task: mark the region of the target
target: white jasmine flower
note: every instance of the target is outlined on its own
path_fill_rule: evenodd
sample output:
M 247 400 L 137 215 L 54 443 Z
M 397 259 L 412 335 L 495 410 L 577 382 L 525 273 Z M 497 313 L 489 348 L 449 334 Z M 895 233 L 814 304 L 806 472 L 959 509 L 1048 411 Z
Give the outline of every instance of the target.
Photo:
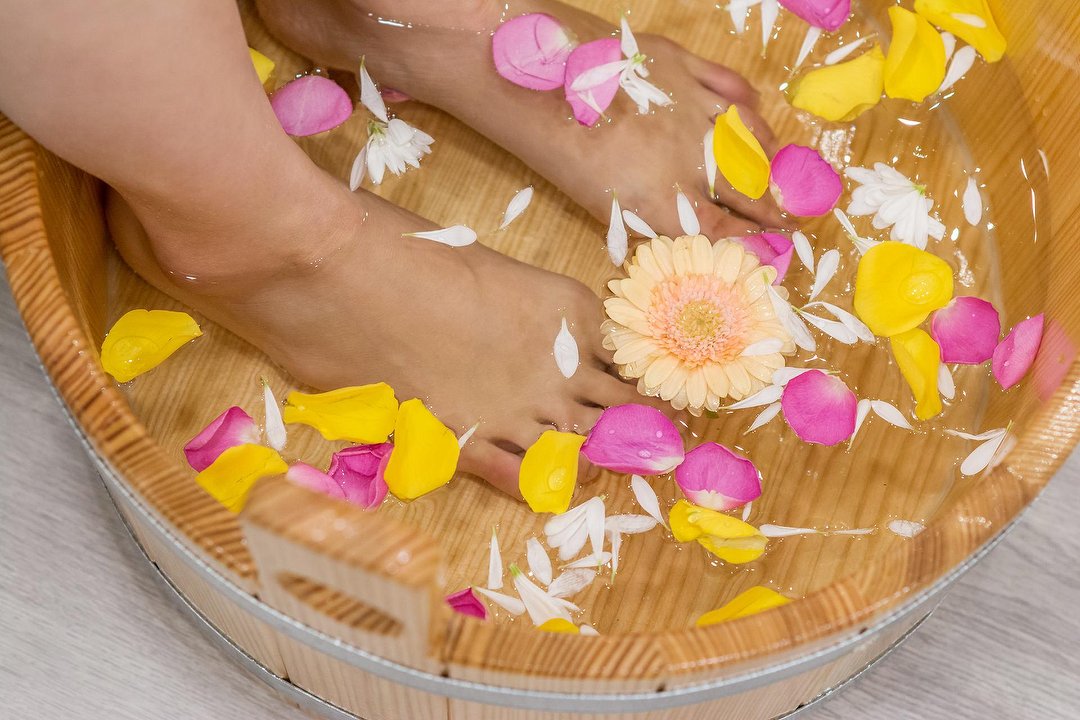
M 845 175 L 860 184 L 852 193 L 852 201 L 847 210 L 848 215 L 861 216 L 873 216 L 873 225 L 878 231 L 891 227 L 890 239 L 913 245 L 921 249 L 926 249 L 929 236 L 939 240 L 944 236 L 945 226 L 931 215 L 935 201 L 925 195 L 926 187 L 915 183 L 888 165 L 876 162 L 873 169 L 858 167 L 850 167 L 845 170 Z
M 374 184 L 380 184 L 387 169 L 396 175 L 402 175 L 409 166 L 419 168 L 420 159 L 431 152 L 430 147 L 434 140 L 431 136 L 398 118 L 389 118 L 385 105 L 379 92 L 370 76 L 362 59 L 360 64 L 359 77 L 361 92 L 361 103 L 376 117 L 368 123 L 368 140 L 355 159 L 350 172 L 350 189 L 354 191 L 360 186 L 366 174 L 370 176 Z
M 571 89 L 576 92 L 599 113 L 603 114 L 603 109 L 593 105 L 590 101 L 592 89 L 601 85 L 615 76 L 619 76 L 619 85 L 636 104 L 640 114 L 648 113 L 651 103 L 660 106 L 668 106 L 673 102 L 668 95 L 645 79 L 650 75 L 646 66 L 647 56 L 639 51 L 638 44 L 624 15 L 621 19 L 621 49 L 625 59 L 597 66 L 582 73 L 571 84 Z

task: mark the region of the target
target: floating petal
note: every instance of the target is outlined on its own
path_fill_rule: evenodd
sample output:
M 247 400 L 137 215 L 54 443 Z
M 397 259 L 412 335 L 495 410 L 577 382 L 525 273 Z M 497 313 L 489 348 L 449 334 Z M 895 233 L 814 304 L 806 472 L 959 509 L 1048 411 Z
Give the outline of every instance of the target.
M 476 243 L 477 235 L 473 229 L 463 225 L 455 225 L 447 228 L 431 231 L 408 233 L 407 236 L 430 240 L 453 247 L 463 247 Z
M 341 485 L 346 500 L 365 509 L 377 508 L 383 502 L 388 490 L 384 475 L 394 445 L 388 443 L 379 443 L 345 448 L 333 454 L 327 473 Z
M 1008 389 L 1016 385 L 1031 368 L 1041 344 L 1044 326 L 1044 315 L 1040 313 L 1017 324 L 993 351 L 992 364 L 993 375 L 1003 389 Z
M 714 128 L 710 127 L 706 133 L 703 140 L 704 160 L 703 166 L 705 171 L 709 194 L 710 199 L 715 197 L 715 185 L 718 169 L 714 152 L 713 147 Z
M 754 199 L 761 198 L 768 188 L 769 174 L 769 161 L 760 143 L 743 122 L 739 114 L 737 106 L 732 104 L 726 112 L 717 116 L 714 127 L 713 150 L 719 171 L 735 190 Z
M 853 60 L 812 70 L 792 83 L 787 90 L 789 102 L 795 107 L 831 121 L 851 121 L 879 103 L 884 87 L 884 71 L 885 57 L 880 48 L 876 46 Z
M 505 594 L 479 587 L 472 588 L 480 594 L 505 610 L 512 615 L 517 616 L 523 615 L 526 611 L 524 603 L 519 599 Z
M 817 301 L 806 306 L 820 306 L 824 308 L 833 315 L 861 341 L 871 343 L 875 343 L 875 336 L 865 324 L 851 313 L 833 304 L 823 301 Z
M 564 317 L 561 322 L 561 328 L 555 339 L 553 347 L 553 355 L 557 366 L 561 374 L 568 379 L 575 374 L 579 366 L 579 351 L 577 343 L 570 331 Z
M 296 485 L 342 500 L 346 499 L 345 492 L 337 481 L 326 473 L 310 465 L 301 462 L 297 462 L 290 466 L 285 474 L 286 479 Z
M 899 519 L 895 519 L 888 522 L 886 526 L 888 530 L 899 536 L 910 538 L 915 536 L 922 532 L 925 528 L 924 524 L 915 521 Z
M 463 615 L 474 617 L 483 620 L 487 620 L 487 610 L 470 587 L 446 596 L 445 601 L 454 611 Z
M 983 216 L 983 206 L 982 199 L 975 177 L 969 176 L 962 198 L 962 202 L 965 218 L 970 225 L 975 226 L 979 225 Z
M 782 406 L 780 402 L 773 402 L 762 410 L 749 427 L 743 433 L 748 434 L 768 423 L 780 413 Z
M 286 133 L 294 137 L 308 136 L 327 131 L 344 123 L 352 114 L 353 104 L 346 91 L 328 78 L 318 75 L 307 75 L 292 81 L 275 91 L 270 100 L 274 112 Z
M 795 527 L 771 524 L 763 524 L 758 529 L 766 538 L 777 538 L 790 537 L 802 535 L 810 535 L 823 534 L 815 528 Z
M 319 394 L 307 394 L 294 391 L 287 396 L 283 416 L 284 422 L 288 424 L 303 424 L 315 428 L 326 440 L 345 440 L 359 444 L 369 444 L 385 442 L 394 428 L 399 406 L 392 389 L 383 383 L 349 387 Z
M 732 510 L 754 500 L 761 495 L 761 477 L 757 469 L 750 460 L 715 442 L 705 442 L 687 453 L 685 460 L 675 471 L 676 482 L 687 499 L 695 505 L 714 510 Z
M 695 236 L 700 234 L 700 224 L 693 206 L 688 197 L 683 192 L 677 191 L 676 198 L 677 210 L 681 228 L 684 234 L 690 236 Z
M 976 48 L 981 55 L 989 62 L 995 62 L 1001 59 L 1006 49 L 1006 40 L 998 28 L 991 13 L 987 0 L 915 0 L 914 7 L 916 12 L 944 31 L 948 31 Z M 971 17 L 978 18 L 982 23 L 972 23 Z
M 861 320 L 877 335 L 887 337 L 907 331 L 920 325 L 931 312 L 947 305 L 953 295 L 953 272 L 947 263 L 936 256 L 906 243 L 888 241 L 876 245 L 864 254 L 858 266 L 854 296 L 854 309 Z
M 800 439 L 806 442 L 832 446 L 847 440 L 854 434 L 857 410 L 857 398 L 840 378 L 826 374 L 818 370 L 811 370 L 789 381 L 784 389 L 781 401 L 785 419 Z
M 537 581 L 546 586 L 551 585 L 553 572 L 551 562 L 547 552 L 537 538 L 533 537 L 528 540 L 526 544 L 526 557 L 530 571 Z
M 289 468 L 276 451 L 261 445 L 245 444 L 226 449 L 212 464 L 197 475 L 195 480 L 204 490 L 233 513 L 238 513 L 243 508 L 252 487 L 259 479 L 270 476 L 285 474 Z
M 510 569 L 514 585 L 528 614 L 535 625 L 540 626 L 551 619 L 560 618 L 570 622 L 571 618 L 569 610 L 555 598 L 550 596 L 528 579 L 522 571 L 515 565 L 511 565 Z
M 941 359 L 942 363 L 980 364 L 991 358 L 998 343 L 1001 331 L 999 314 L 991 303 L 980 298 L 969 296 L 955 297 L 945 308 L 935 312 L 932 318 L 930 333 L 941 349 Z
M 189 341 L 203 335 L 198 325 L 187 313 L 171 311 L 136 309 L 126 313 L 111 327 L 102 344 L 101 351 L 101 362 L 104 370 L 118 382 L 125 383 L 156 367 Z
M 852 441 L 859 431 L 872 408 L 871 401 L 865 398 L 858 400 L 856 414 L 855 426 L 851 437 Z
M 638 505 L 651 517 L 662 525 L 667 526 L 660 509 L 658 497 L 652 487 L 642 476 L 634 474 L 631 479 L 631 487 Z
M 813 26 L 820 28 L 829 32 L 835 32 L 845 23 L 851 14 L 851 0 L 780 0 L 780 5 Z
M 772 36 L 779 11 L 780 6 L 778 0 L 761 0 L 760 16 L 761 24 L 762 43 L 763 51 L 767 47 L 768 43 Z
M 799 313 L 803 319 L 827 335 L 845 344 L 851 345 L 857 342 L 858 338 L 854 332 L 843 324 L 843 323 L 819 317 L 804 311 Z
M 824 60 L 824 65 L 834 65 L 844 60 L 867 41 L 869 37 L 862 37 L 854 41 L 846 44 L 829 53 Z
M 569 570 L 578 569 L 596 569 L 611 562 L 612 554 L 606 551 L 602 551 L 598 553 L 591 554 L 573 562 L 567 564 L 562 567 Z
M 521 464 L 519 479 L 519 490 L 533 512 L 561 514 L 567 511 L 576 486 L 579 464 L 579 452 L 586 438 L 578 434 L 548 430 L 527 450 Z
M 635 232 L 647 238 L 654 238 L 658 237 L 657 233 L 652 229 L 650 225 L 637 215 L 629 210 L 624 209 L 622 212 L 623 219 L 628 227 Z
M 793 70 L 800 67 L 813 50 L 821 36 L 822 32 L 820 28 L 811 25 L 808 29 L 793 66 Z
M 488 573 L 487 588 L 493 590 L 500 590 L 503 586 L 503 565 L 499 543 L 494 527 L 492 533 L 489 548 L 489 566 Z
M 433 415 L 419 399 L 411 399 L 402 403 L 398 411 L 394 429 L 394 446 L 384 470 L 385 479 L 390 491 L 399 499 L 412 500 L 447 484 L 455 474 L 460 453 L 456 435 Z
M 677 542 L 697 541 L 710 552 L 726 562 L 739 564 L 756 560 L 764 551 L 768 539 L 752 526 L 738 519 L 710 509 L 698 507 L 685 500 L 678 500 L 672 508 L 669 517 L 670 527 Z
M 892 336 L 890 340 L 894 356 L 904 378 L 912 390 L 916 401 L 915 416 L 921 420 L 926 420 L 939 414 L 942 408 L 938 385 L 938 373 L 941 351 L 936 342 L 923 330 L 917 328 Z
M 815 271 L 815 265 L 813 249 L 806 235 L 800 231 L 795 231 L 792 235 L 792 243 L 797 255 L 804 266 L 812 275 Z
M 241 407 L 233 406 L 222 413 L 213 420 L 197 435 L 184 446 L 183 450 L 190 466 L 197 471 L 205 470 L 227 449 L 240 445 L 258 443 L 260 436 L 258 428 L 252 418 Z
M 552 16 L 541 13 L 532 13 L 510 19 L 500 25 L 492 35 L 492 50 L 496 70 L 504 78 L 522 87 L 538 91 L 551 90 L 564 85 L 567 61 L 573 48 L 573 42 L 567 29 Z
M 887 422 L 897 427 L 910 430 L 913 428 L 907 419 L 894 405 L 882 400 L 871 400 L 871 408 L 874 413 Z
M 952 374 L 946 364 L 939 365 L 938 390 L 942 397 L 948 400 L 952 400 L 955 396 L 955 383 Z
M 1001 430 L 984 441 L 962 461 L 960 469 L 963 475 L 968 476 L 979 474 L 991 464 L 1001 447 L 1007 434 L 1006 430 Z
M 619 40 L 614 38 L 603 38 L 579 46 L 572 51 L 567 59 L 564 85 L 566 98 L 570 104 L 575 118 L 582 125 L 591 126 L 596 124 L 603 113 L 613 100 L 620 86 L 620 70 L 616 69 L 607 79 L 586 89 L 576 90 L 572 87 L 579 76 L 603 66 L 623 62 L 623 57 Z
M 938 90 L 946 74 L 946 55 L 944 42 L 935 28 L 924 18 L 898 6 L 891 6 L 888 11 L 892 27 L 892 37 L 884 68 L 884 85 L 887 96 L 920 102 Z
M 793 215 L 804 217 L 815 217 L 824 215 L 833 209 L 844 189 L 840 175 L 815 149 L 790 143 L 778 151 L 772 160 L 770 174 L 770 185 L 780 207 Z
M 523 213 L 529 206 L 533 198 L 534 192 L 533 186 L 530 185 L 520 190 L 513 196 L 506 209 L 501 223 L 499 229 L 504 229 Z
M 571 621 L 561 618 L 554 618 L 541 624 L 536 628 L 541 631 L 560 634 L 580 634 L 580 629 Z
M 938 89 L 938 93 L 943 93 L 949 89 L 965 75 L 972 67 L 976 58 L 976 51 L 974 47 L 968 45 L 961 48 L 953 55 L 946 75 L 941 85 Z
M 703 627 L 752 615 L 790 603 L 790 599 L 771 589 L 761 586 L 755 586 L 741 593 L 720 608 L 703 614 L 696 622 L 697 627 Z
M 378 119 L 385 123 L 390 123 L 383 97 L 367 70 L 365 59 L 361 58 L 358 75 L 360 91 L 360 102 L 366 108 Z
M 813 300 L 820 294 L 835 275 L 839 268 L 840 254 L 838 250 L 834 249 L 830 249 L 824 253 L 817 264 L 814 282 L 808 297 L 809 300 Z
M 567 569 L 551 582 L 548 589 L 548 594 L 557 598 L 569 598 L 585 589 L 598 577 L 595 568 L 582 569 Z
M 351 192 L 357 190 L 361 185 L 365 176 L 367 165 L 367 157 L 369 144 L 365 144 L 356 156 L 350 169 L 349 187 Z
M 617 534 L 638 534 L 650 531 L 658 525 L 658 520 L 648 515 L 627 514 L 608 516 L 605 520 L 605 532 Z
M 778 285 L 782 282 L 788 270 L 795 250 L 792 240 L 781 234 L 768 232 L 753 234 L 732 238 L 740 243 L 750 252 L 756 255 L 761 263 L 774 267 L 777 271 L 773 284 Z
M 643 475 L 659 475 L 669 472 L 682 462 L 684 457 L 684 444 L 678 429 L 672 421 L 655 407 L 637 404 L 626 404 L 605 409 L 591 431 L 580 452 L 595 466 L 619 472 Z
M 284 448 L 287 438 L 286 430 L 281 413 L 281 407 L 268 383 L 263 381 L 264 398 L 265 430 L 267 444 L 272 448 L 280 452 Z
M 275 67 L 275 63 L 265 55 L 253 48 L 249 47 L 249 54 L 254 68 L 261 84 L 266 85 Z
M 610 218 L 606 239 L 606 246 L 610 260 L 616 267 L 621 267 L 626 258 L 628 250 L 628 235 L 624 224 L 622 212 L 617 199 L 613 194 Z

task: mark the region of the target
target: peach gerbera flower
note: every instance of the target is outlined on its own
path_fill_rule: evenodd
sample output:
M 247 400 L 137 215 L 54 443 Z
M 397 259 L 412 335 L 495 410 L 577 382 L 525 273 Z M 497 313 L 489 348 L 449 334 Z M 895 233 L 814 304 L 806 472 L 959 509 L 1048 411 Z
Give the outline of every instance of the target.
M 638 391 L 670 401 L 677 410 L 687 408 L 695 414 L 719 408 L 723 398 L 743 399 L 769 384 L 776 369 L 785 366 L 784 354 L 792 354 L 796 348 L 775 313 L 767 289 L 777 275 L 773 267 L 760 264 L 756 256 L 747 252 L 741 244 L 723 239 L 714 244 L 701 235 L 676 238 L 659 237 L 639 246 L 628 268 L 629 277 L 610 281 L 609 287 L 616 296 L 605 300 L 604 346 L 614 351 L 614 360 L 624 377 L 638 379 Z

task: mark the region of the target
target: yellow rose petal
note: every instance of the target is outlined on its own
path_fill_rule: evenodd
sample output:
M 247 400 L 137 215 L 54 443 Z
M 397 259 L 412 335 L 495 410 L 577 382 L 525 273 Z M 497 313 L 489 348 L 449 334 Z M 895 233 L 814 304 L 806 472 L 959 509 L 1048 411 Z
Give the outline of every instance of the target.
M 383 383 L 349 387 L 318 394 L 309 394 L 293 391 L 287 396 L 283 414 L 284 423 L 309 425 L 317 430 L 326 440 L 346 440 L 359 444 L 369 444 L 385 442 L 394 428 L 398 412 L 398 405 L 393 389 Z
M 119 382 L 124 383 L 156 367 L 177 350 L 191 340 L 202 335 L 201 329 L 191 316 L 182 312 L 138 309 L 127 312 L 110 329 L 103 342 L 101 349 L 101 360 L 103 368 Z
M 918 419 L 926 420 L 940 414 L 942 407 L 938 386 L 938 376 L 940 361 L 940 347 L 925 331 L 917 328 L 891 337 L 890 341 L 894 356 L 904 378 L 912 390 L 916 403 L 915 414 Z
M 908 331 L 922 323 L 931 312 L 946 306 L 953 296 L 953 271 L 946 262 L 930 253 L 900 242 L 886 241 L 869 249 L 859 262 L 854 293 L 854 307 L 857 315 L 877 335 L 887 337 Z
M 568 510 L 577 482 L 580 449 L 586 438 L 578 434 L 548 430 L 526 451 L 519 472 L 519 490 L 533 512 L 560 514 Z
M 789 102 L 795 107 L 832 121 L 851 121 L 879 103 L 884 87 L 884 73 L 885 57 L 880 48 L 876 47 L 853 60 L 813 70 L 792 83 L 787 90 Z
M 737 107 L 733 104 L 727 111 L 716 118 L 713 139 L 713 151 L 719 171 L 735 190 L 754 199 L 762 197 L 768 188 L 770 163 L 759 141 L 742 121 Z
M 945 76 L 947 63 L 944 43 L 939 33 L 926 19 L 898 6 L 891 6 L 888 11 L 892 27 L 892 37 L 884 68 L 884 90 L 889 97 L 907 99 L 920 103 L 939 88 Z
M 744 617 L 787 604 L 792 600 L 771 589 L 761 586 L 755 586 L 741 593 L 723 606 L 700 616 L 696 622 L 697 626 L 702 627 Z
M 726 562 L 739 564 L 755 560 L 763 553 L 768 541 L 756 528 L 736 518 L 717 511 L 696 506 L 685 500 L 678 500 L 669 513 L 669 525 L 677 542 L 697 541 L 710 552 Z
M 428 493 L 448 483 L 456 472 L 460 449 L 456 435 L 430 412 L 419 399 L 411 399 L 401 404 L 394 429 L 394 445 L 384 475 L 389 491 L 399 499 L 412 500 Z
M 996 62 L 1003 56 L 1007 45 L 1006 40 L 998 28 L 989 7 L 987 0 L 915 0 L 914 10 L 942 30 L 950 32 L 975 47 L 982 57 L 989 62 Z
M 742 564 L 754 561 L 763 554 L 768 542 L 767 538 L 759 533 L 753 536 L 742 538 L 723 538 L 712 536 L 703 536 L 697 540 L 699 544 L 722 561 L 732 564 Z
M 580 634 L 580 628 L 570 621 L 563 618 L 552 618 L 539 625 L 537 629 L 546 632 L 568 634 Z
M 238 513 L 243 507 L 250 491 L 255 482 L 262 478 L 286 473 L 288 466 L 276 451 L 265 446 L 252 444 L 244 444 L 229 448 L 220 454 L 213 463 L 196 476 L 196 482 L 208 493 L 233 513 Z
M 272 73 L 275 67 L 275 63 L 269 58 L 253 48 L 248 47 L 251 60 L 253 65 L 261 83 L 265 85 Z

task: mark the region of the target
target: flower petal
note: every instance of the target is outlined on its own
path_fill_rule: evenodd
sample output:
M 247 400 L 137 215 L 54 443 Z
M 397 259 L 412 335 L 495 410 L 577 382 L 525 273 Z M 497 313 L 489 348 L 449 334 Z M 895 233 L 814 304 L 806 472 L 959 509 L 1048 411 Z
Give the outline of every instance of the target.
M 272 448 L 280 452 L 285 446 L 287 438 L 286 430 L 281 413 L 281 407 L 268 383 L 264 379 L 263 384 L 265 424 L 264 428 L 267 444 Z
M 500 230 L 504 229 L 522 214 L 523 214 L 530 204 L 533 198 L 534 192 L 533 186 L 530 185 L 520 190 L 513 196 L 506 209 L 501 223 L 499 227 Z
M 815 266 L 813 249 L 806 235 L 800 231 L 794 231 L 791 238 L 793 246 L 801 262 L 808 271 L 813 274 L 815 271 Z
M 841 46 L 827 55 L 824 60 L 824 65 L 834 65 L 845 59 L 866 42 L 870 36 L 864 36 Z
M 120 383 L 124 383 L 156 367 L 189 341 L 202 335 L 201 329 L 191 316 L 185 313 L 172 311 L 136 309 L 126 313 L 111 327 L 102 344 L 101 351 L 101 362 L 104 370 Z
M 983 205 L 977 182 L 973 176 L 969 176 L 962 197 L 962 202 L 965 218 L 968 223 L 973 226 L 979 225 L 983 216 Z
M 337 481 L 329 475 L 310 465 L 301 462 L 297 462 L 290 466 L 285 474 L 286 479 L 296 485 L 342 500 L 346 499 L 345 492 Z
M 761 495 L 761 476 L 754 464 L 748 459 L 715 442 L 705 442 L 687 453 L 685 460 L 675 471 L 676 482 L 686 497 L 696 505 L 714 510 L 731 510 L 751 502 Z
M 699 617 L 695 624 L 699 627 L 704 627 L 756 614 L 789 603 L 790 599 L 771 589 L 761 586 L 755 586 L 741 593 L 720 608 L 706 613 Z
M 775 402 L 765 407 L 754 420 L 750 426 L 745 430 L 743 434 L 748 434 L 768 423 L 780 413 L 782 406 L 780 402 Z
M 659 475 L 669 472 L 684 460 L 684 444 L 678 429 L 672 421 L 656 408 L 639 404 L 626 404 L 605 409 L 590 432 L 587 439 L 581 447 L 581 452 L 593 465 L 618 472 L 645 475 Z
M 938 385 L 938 390 L 942 397 L 948 400 L 954 399 L 956 390 L 953 377 L 947 365 L 942 364 L 939 366 Z
M 641 476 L 634 474 L 631 479 L 631 487 L 638 505 L 650 516 L 662 525 L 667 526 L 660 509 L 658 497 L 650 484 Z
M 353 111 L 353 104 L 346 91 L 328 78 L 318 75 L 307 75 L 291 81 L 274 92 L 270 100 L 271 106 L 285 132 L 294 137 L 310 136 L 333 129 L 348 120 Z
M 944 93 L 963 77 L 972 67 L 976 58 L 976 51 L 974 47 L 968 45 L 961 48 L 953 55 L 945 77 L 941 85 L 938 89 L 938 93 Z
M 715 154 L 713 148 L 714 127 L 710 127 L 706 133 L 703 140 L 704 160 L 703 166 L 706 176 L 709 194 L 710 199 L 715 197 L 715 185 L 718 169 Z
M 561 618 L 553 618 L 538 625 L 537 629 L 541 631 L 560 634 L 580 634 L 580 630 L 572 621 Z
M 254 48 L 248 47 L 250 57 L 254 68 L 261 84 L 265 86 L 271 75 L 275 67 L 275 63 L 269 58 Z
M 625 261 L 628 250 L 628 235 L 624 224 L 622 212 L 617 199 L 613 193 L 609 225 L 606 237 L 606 246 L 610 260 L 616 266 L 620 268 Z
M 471 587 L 469 587 L 446 596 L 445 601 L 455 612 L 483 620 L 487 620 L 487 609 L 476 596 Z
M 384 472 L 385 479 L 390 491 L 399 499 L 412 500 L 428 493 L 448 483 L 456 472 L 460 451 L 456 435 L 433 415 L 420 400 L 413 398 L 402 403 L 398 411 L 394 428 L 394 445 Z
M 657 519 L 648 515 L 627 514 L 608 516 L 605 520 L 605 532 L 612 534 L 638 534 L 650 531 L 660 523 Z
M 760 143 L 741 119 L 737 106 L 732 104 L 725 113 L 718 115 L 714 126 L 713 149 L 719 171 L 735 190 L 754 199 L 761 198 L 768 188 L 769 172 L 769 161 Z
M 552 581 L 553 572 L 550 558 L 547 552 L 537 538 L 533 537 L 526 542 L 526 557 L 530 571 L 537 581 L 546 586 L 550 585 Z
M 671 530 L 677 542 L 698 541 L 701 545 L 721 559 L 734 564 L 749 562 L 758 558 L 764 551 L 768 540 L 756 528 L 736 518 L 710 509 L 698 507 L 685 500 L 678 500 L 672 508 L 669 517 Z
M 383 98 L 367 70 L 365 58 L 361 57 L 358 76 L 360 91 L 360 102 L 366 108 L 378 119 L 385 123 L 389 123 L 389 119 Z
M 472 229 L 463 225 L 455 225 L 447 228 L 431 231 L 407 233 L 406 236 L 430 240 L 453 247 L 463 247 L 473 244 L 477 239 L 477 233 Z
M 998 343 L 1001 331 L 999 314 L 992 304 L 980 298 L 969 296 L 961 296 L 954 299 L 944 308 L 935 312 L 932 318 L 930 333 L 941 349 L 941 361 L 945 363 L 980 364 L 991 358 Z
M 894 405 L 882 400 L 870 400 L 872 411 L 887 422 L 897 427 L 910 430 L 913 428 L 907 419 Z
M 635 232 L 647 238 L 654 238 L 658 237 L 657 233 L 653 230 L 650 225 L 637 215 L 629 210 L 624 209 L 622 212 L 622 217 L 625 222 L 626 226 Z
M 1001 59 L 1006 49 L 1006 40 L 996 25 L 987 0 L 915 0 L 914 10 L 942 30 L 950 32 L 975 47 L 988 62 L 995 62 Z M 982 25 L 970 21 L 971 16 L 981 19 Z
M 564 85 L 567 60 L 573 48 L 573 43 L 567 29 L 552 16 L 541 13 L 532 13 L 510 19 L 500 25 L 492 36 L 492 50 L 495 67 L 500 76 L 519 86 L 538 91 L 553 90 Z
M 953 273 L 949 265 L 939 258 L 925 251 L 904 243 L 889 241 L 876 245 L 864 254 L 858 266 L 854 296 L 854 309 L 861 320 L 877 335 L 887 337 L 907 331 L 920 325 L 932 311 L 942 308 L 951 300 L 953 291 Z
M 350 170 L 350 174 L 349 185 L 350 191 L 355 191 L 360 187 L 363 181 L 367 167 L 367 157 L 369 144 L 366 143 L 361 149 L 354 160 Z
M 486 588 L 493 590 L 500 590 L 503 586 L 503 565 L 499 543 L 495 529 L 493 527 L 489 548 L 489 561 L 488 578 Z
M 213 420 L 197 435 L 184 446 L 183 451 L 190 466 L 197 471 L 202 471 L 211 465 L 226 449 L 245 444 L 258 444 L 260 435 L 254 420 L 240 407 L 234 405 L 222 413 Z
M 677 210 L 681 228 L 684 234 L 690 236 L 697 236 L 700 232 L 700 223 L 692 204 L 689 199 L 682 191 L 677 191 L 676 198 Z
M 840 378 L 826 374 L 818 370 L 811 370 L 789 381 L 784 389 L 781 401 L 785 419 L 800 439 L 806 442 L 831 446 L 847 440 L 854 434 L 857 409 L 857 398 Z
M 568 379 L 575 374 L 579 366 L 579 351 L 577 343 L 570 331 L 564 317 L 561 322 L 561 328 L 555 339 L 553 346 L 553 354 L 555 362 L 561 374 Z
M 817 263 L 814 282 L 807 299 L 813 300 L 822 292 L 827 284 L 832 280 L 839 268 L 840 255 L 838 250 L 834 249 L 830 249 L 824 253 Z
M 1007 432 L 1003 431 L 985 440 L 965 458 L 961 465 L 960 470 L 963 475 L 968 476 L 979 474 L 991 464 L 1004 442 Z
M 578 434 L 548 430 L 527 450 L 521 464 L 519 479 L 519 490 L 533 512 L 561 514 L 567 511 L 577 483 L 579 452 L 586 438 Z
M 522 602 L 534 625 L 539 626 L 552 619 L 559 618 L 570 621 L 571 617 L 570 612 L 562 605 L 527 578 L 523 572 L 515 565 L 511 565 L 510 569 L 514 585 Z
M 889 337 L 894 356 L 904 378 L 912 390 L 916 400 L 915 416 L 921 420 L 926 420 L 939 414 L 942 408 L 938 385 L 938 373 L 941 351 L 936 342 L 924 331 L 918 328 Z
M 889 97 L 907 99 L 918 103 L 937 91 L 945 77 L 946 65 L 945 45 L 940 35 L 927 20 L 912 12 L 898 6 L 891 6 L 888 11 L 892 27 L 892 37 L 884 68 L 884 88 Z
M 1041 344 L 1044 326 L 1044 315 L 1040 313 L 1017 324 L 993 351 L 992 362 L 992 372 L 998 383 L 1006 390 L 1016 385 L 1031 368 Z
M 851 0 L 780 0 L 780 5 L 813 26 L 820 28 L 829 32 L 835 32 L 846 22 L 851 13 Z
M 598 122 L 602 114 L 613 100 L 620 86 L 620 79 L 618 71 L 603 82 L 582 91 L 574 90 L 572 86 L 577 78 L 587 72 L 601 66 L 621 61 L 623 58 L 619 40 L 614 38 L 604 38 L 577 46 L 567 58 L 564 86 L 566 99 L 571 106 L 575 118 L 581 125 L 592 126 Z
M 318 394 L 307 394 L 295 391 L 288 394 L 282 420 L 288 424 L 303 424 L 315 428 L 326 440 L 345 440 L 359 444 L 384 443 L 394 429 L 398 408 L 393 389 L 384 383 L 349 387 Z
M 899 536 L 910 538 L 915 536 L 922 532 L 925 528 L 924 524 L 915 521 L 899 519 L 895 519 L 888 522 L 886 526 L 888 530 Z
M 774 267 L 777 271 L 773 284 L 777 285 L 781 283 L 786 275 L 795 249 L 792 240 L 781 234 L 769 232 L 765 232 L 750 235 L 740 236 L 733 238 L 750 252 L 757 256 L 761 263 Z
M 780 207 L 793 215 L 804 217 L 815 217 L 827 214 L 836 204 L 843 190 L 843 186 L 840 175 L 815 149 L 790 143 L 778 151 L 771 162 L 770 185 Z
M 858 400 L 856 414 L 855 426 L 851 438 L 854 439 L 855 435 L 858 433 L 870 411 L 872 408 L 871 400 L 865 398 Z
M 473 587 L 475 591 L 502 608 L 512 615 L 517 616 L 523 615 L 526 611 L 526 607 L 520 599 L 501 593 L 480 587 Z
M 595 568 L 578 568 L 576 569 L 567 569 L 551 582 L 548 588 L 548 594 L 556 598 L 569 598 L 585 589 L 594 581 L 597 576 Z
M 210 466 L 200 472 L 195 479 L 202 488 L 231 512 L 238 513 L 243 508 L 252 487 L 259 479 L 270 476 L 285 474 L 289 468 L 277 452 L 264 446 L 252 444 L 245 444 L 225 449 Z
M 365 509 L 377 508 L 384 501 L 388 488 L 384 476 L 393 445 L 389 443 L 381 443 L 348 447 L 336 452 L 332 455 L 328 473 L 341 486 L 346 500 Z
M 789 85 L 787 92 L 789 102 L 795 107 L 831 121 L 849 122 L 879 103 L 884 87 L 884 71 L 885 57 L 880 48 L 876 47 L 852 60 L 812 70 Z

